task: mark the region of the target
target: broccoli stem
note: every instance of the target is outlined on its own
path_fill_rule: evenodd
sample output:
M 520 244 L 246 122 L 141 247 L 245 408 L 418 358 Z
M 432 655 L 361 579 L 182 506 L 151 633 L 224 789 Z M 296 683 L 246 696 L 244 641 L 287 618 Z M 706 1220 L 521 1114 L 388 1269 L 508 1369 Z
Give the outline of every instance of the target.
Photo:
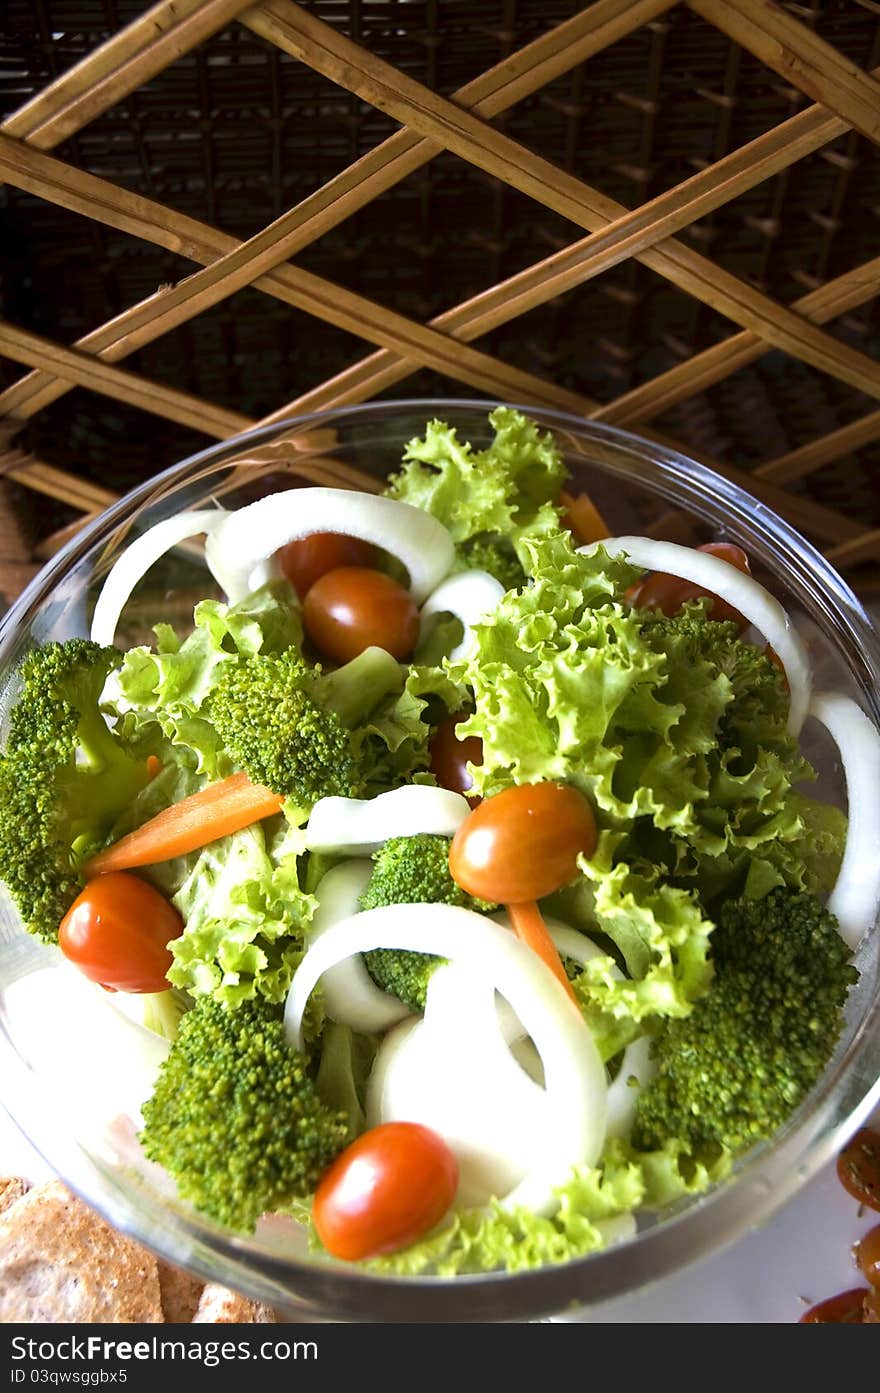
M 352 728 L 362 722 L 386 696 L 401 692 L 404 682 L 404 669 L 385 649 L 373 645 L 337 670 L 318 679 L 316 695 L 320 703 L 334 712 L 345 727 Z

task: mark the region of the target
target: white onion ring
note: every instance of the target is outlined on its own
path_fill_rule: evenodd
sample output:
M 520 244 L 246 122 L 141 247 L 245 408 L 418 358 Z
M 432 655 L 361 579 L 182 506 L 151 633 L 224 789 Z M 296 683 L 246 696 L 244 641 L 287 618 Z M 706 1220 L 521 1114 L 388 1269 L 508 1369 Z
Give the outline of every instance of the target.
M 227 514 L 224 523 L 209 536 L 205 554 L 215 575 L 224 577 L 223 583 L 231 602 L 237 602 L 250 591 L 255 567 L 290 542 L 317 532 L 332 532 L 359 539 L 385 550 L 402 562 L 409 574 L 410 589 L 417 604 L 423 602 L 448 572 L 454 560 L 454 545 L 448 530 L 426 511 L 387 497 L 328 487 L 312 487 L 289 490 L 268 496 Z
M 405 1027 L 393 1032 L 379 1049 L 367 1093 L 367 1125 L 401 1121 L 421 1123 L 444 1138 L 459 1162 L 459 1183 L 455 1202 L 458 1207 L 479 1206 L 508 1193 L 539 1160 L 544 1137 L 553 1120 L 547 1093 L 521 1068 L 499 1034 L 495 991 L 491 982 L 461 964 L 440 965 L 430 976 L 424 1017 L 410 1031 Z
M 228 515 L 224 509 L 215 508 L 182 512 L 154 525 L 128 546 L 119 556 L 107 576 L 96 603 L 91 626 L 91 637 L 94 642 L 109 646 L 113 644 L 120 615 L 137 583 L 166 552 L 189 538 L 206 533 L 210 535 Z
M 452 837 L 471 810 L 462 794 L 427 785 L 407 785 L 366 800 L 332 796 L 321 799 L 314 805 L 306 828 L 305 845 L 307 849 L 345 855 L 370 855 L 393 837 L 425 834 Z
M 328 970 L 322 980 L 323 1003 L 328 1018 L 363 1034 L 383 1033 L 410 1013 L 408 1008 L 396 997 L 381 990 L 372 979 L 361 956 L 356 955 Z M 315 892 L 318 904 L 307 933 L 307 943 L 314 943 L 338 922 L 359 912 L 359 901 L 372 873 L 372 863 L 364 858 L 343 863 L 329 870 L 320 881 Z
M 855 950 L 864 934 L 874 925 L 880 903 L 880 733 L 855 701 L 842 693 L 816 692 L 810 704 L 810 714 L 823 724 L 838 747 L 846 781 L 848 809 L 848 826 L 844 854 L 837 881 L 828 901 L 828 908 L 837 918 L 842 936 L 850 948 Z
M 435 615 L 446 613 L 451 614 L 461 622 L 464 632 L 462 638 L 449 654 L 449 660 L 458 661 L 470 655 L 475 643 L 474 626 L 494 611 L 505 592 L 500 582 L 487 572 L 477 569 L 464 571 L 447 578 L 434 590 L 421 609 L 421 622 Z
M 407 949 L 459 962 L 484 978 L 510 1003 L 541 1056 L 554 1124 L 541 1162 L 502 1201 L 506 1208 L 524 1207 L 536 1213 L 553 1212 L 559 1203 L 553 1191 L 566 1183 L 574 1166 L 595 1164 L 604 1138 L 607 1087 L 604 1068 L 588 1028 L 561 985 L 542 961 L 510 933 L 472 910 L 433 904 L 427 905 L 394 905 L 365 911 L 335 925 L 306 954 L 294 976 L 286 1012 L 286 1030 L 292 1046 L 301 1048 L 301 1019 L 311 992 L 325 971 L 352 955 L 380 947 Z
M 689 581 L 727 601 L 755 626 L 770 644 L 782 663 L 790 690 L 789 732 L 794 736 L 798 734 L 806 716 L 810 698 L 811 674 L 805 645 L 782 605 L 752 577 L 743 573 L 721 557 L 674 543 L 639 536 L 626 536 L 606 539 L 577 549 L 580 554 L 591 555 L 601 546 L 611 558 L 624 555 L 635 564 L 651 571 L 664 572 Z

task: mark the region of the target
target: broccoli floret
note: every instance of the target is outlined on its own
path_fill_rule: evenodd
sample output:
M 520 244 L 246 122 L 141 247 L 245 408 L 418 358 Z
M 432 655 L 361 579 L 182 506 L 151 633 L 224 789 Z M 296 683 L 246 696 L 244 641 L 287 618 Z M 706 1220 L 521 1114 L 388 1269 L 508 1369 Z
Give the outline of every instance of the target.
M 511 544 L 503 537 L 484 534 L 467 541 L 460 549 L 460 555 L 467 567 L 486 571 L 501 583 L 506 590 L 517 589 L 524 585 L 526 579 L 524 571 Z
M 723 907 L 712 940 L 715 976 L 711 987 L 687 1018 L 668 1021 L 654 1048 L 659 1072 L 639 1098 L 633 1140 L 643 1150 L 661 1146 L 670 1138 L 679 1138 L 696 1149 L 715 1143 L 734 1153 L 773 1135 L 816 1082 L 832 1054 L 842 1026 L 843 1010 L 849 989 L 858 976 L 833 916 L 811 895 L 777 888 L 764 898 L 728 901 Z
M 28 930 L 48 942 L 57 942 L 59 924 L 84 884 L 77 868 L 148 781 L 146 760 L 132 756 L 105 721 L 100 708 L 100 697 L 108 673 L 121 661 L 122 653 L 79 638 L 51 643 L 30 653 L 21 666 L 22 690 L 11 712 L 6 750 L 0 761 L 0 865 L 4 880 Z
M 384 697 L 403 686 L 400 665 L 383 649 L 372 648 L 328 676 L 306 663 L 294 648 L 280 654 L 258 654 L 227 663 L 204 708 L 234 762 L 246 771 L 252 780 L 292 800 L 305 810 L 324 796 L 355 796 L 357 790 L 357 762 L 353 754 L 352 731 Z
M 144 1130 L 140 1136 L 146 1155 L 172 1173 L 181 1196 L 215 1220 L 243 1233 L 252 1231 L 261 1215 L 284 1208 L 313 1192 L 324 1170 L 349 1140 L 347 1115 L 327 1108 L 319 1099 L 302 1055 L 290 1047 L 285 1036 L 281 1009 L 248 1000 L 231 1012 L 210 997 L 203 997 L 185 1014 L 150 1099 L 143 1105 Z
M 426 834 L 390 838 L 375 855 L 372 874 L 359 903 L 364 910 L 387 905 L 405 903 L 441 903 L 483 911 L 498 907 L 475 899 L 455 883 L 449 869 L 449 840 L 445 837 Z M 431 955 L 406 950 L 378 948 L 365 953 L 364 960 L 371 976 L 378 986 L 397 997 L 413 1010 L 424 1011 L 428 982 L 435 967 L 443 960 Z

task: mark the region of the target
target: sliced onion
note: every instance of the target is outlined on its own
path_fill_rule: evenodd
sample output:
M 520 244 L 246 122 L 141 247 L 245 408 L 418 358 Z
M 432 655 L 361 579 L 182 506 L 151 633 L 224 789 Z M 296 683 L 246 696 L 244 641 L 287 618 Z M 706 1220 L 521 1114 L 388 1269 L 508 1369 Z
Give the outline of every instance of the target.
M 112 645 L 121 613 L 136 585 L 157 561 L 176 545 L 195 536 L 212 533 L 228 515 L 224 509 L 187 511 L 168 518 L 150 528 L 127 547 L 116 560 L 105 581 L 95 607 L 91 630 L 92 641 L 103 645 Z
M 743 573 L 721 557 L 678 544 L 639 536 L 627 536 L 607 539 L 577 549 L 581 554 L 592 555 L 600 546 L 613 558 L 624 554 L 635 564 L 649 570 L 667 573 L 686 580 L 727 601 L 756 627 L 776 652 L 784 668 L 790 691 L 789 733 L 798 735 L 807 713 L 811 687 L 811 673 L 805 645 L 782 605 L 752 577 Z
M 470 812 L 469 804 L 461 794 L 427 785 L 407 785 L 367 800 L 332 797 L 320 799 L 313 807 L 306 829 L 306 849 L 346 855 L 371 854 L 392 837 L 411 836 L 421 833 L 451 837 Z
M 508 1209 L 522 1205 L 536 1213 L 553 1213 L 559 1202 L 552 1192 L 569 1178 L 572 1166 L 596 1163 L 604 1136 L 607 1086 L 603 1066 L 588 1028 L 557 980 L 536 955 L 504 929 L 479 914 L 455 906 L 430 905 L 394 905 L 363 912 L 335 925 L 306 953 L 294 977 L 286 1011 L 286 1029 L 292 1045 L 301 1047 L 301 1021 L 310 993 L 325 971 L 352 955 L 380 947 L 406 949 L 431 954 L 466 966 L 474 975 L 483 978 L 509 1002 L 539 1052 L 543 1064 L 550 1118 L 539 1162 L 502 1201 Z
M 409 572 L 410 589 L 417 603 L 421 603 L 448 573 L 454 558 L 454 545 L 448 530 L 426 511 L 386 497 L 335 488 L 313 487 L 282 491 L 227 514 L 224 524 L 210 535 L 205 554 L 215 574 L 223 574 L 230 601 L 239 601 L 253 588 L 252 575 L 255 567 L 293 540 L 319 532 L 333 532 L 372 543 L 400 560 Z
M 874 925 L 880 905 L 880 733 L 856 702 L 842 693 L 816 692 L 810 704 L 810 714 L 824 725 L 838 746 L 847 788 L 848 826 L 844 854 L 837 881 L 828 901 L 828 908 L 837 917 L 842 937 L 854 951 L 864 934 Z
M 459 1165 L 458 1207 L 480 1206 L 511 1191 L 541 1160 L 545 1136 L 553 1124 L 550 1095 L 527 1076 L 504 1043 L 497 1025 L 494 984 L 458 963 L 438 967 L 430 977 L 424 1018 L 411 1029 L 395 1030 L 379 1050 L 368 1089 L 367 1118 L 369 1126 L 398 1121 L 418 1122 L 442 1136 L 454 1153 Z
M 450 613 L 461 622 L 464 632 L 463 637 L 448 655 L 450 660 L 457 661 L 469 655 L 475 643 L 473 627 L 495 610 L 505 591 L 501 583 L 487 572 L 480 570 L 467 570 L 445 579 L 430 596 L 421 609 L 421 622 L 435 615 Z
M 356 955 L 328 970 L 323 976 L 322 987 L 324 1007 L 328 1018 L 363 1034 L 383 1033 L 409 1014 L 409 1010 L 399 999 L 381 990 L 372 979 L 360 955 Z M 372 864 L 369 860 L 359 859 L 336 866 L 324 875 L 315 892 L 318 904 L 308 932 L 307 941 L 313 944 L 337 923 L 359 912 L 359 900 L 371 876 Z
M 642 1090 L 655 1074 L 656 1066 L 651 1057 L 652 1038 L 644 1034 L 626 1047 L 618 1072 L 608 1090 L 607 1138 L 619 1138 L 628 1139 L 632 1130 L 638 1098 Z

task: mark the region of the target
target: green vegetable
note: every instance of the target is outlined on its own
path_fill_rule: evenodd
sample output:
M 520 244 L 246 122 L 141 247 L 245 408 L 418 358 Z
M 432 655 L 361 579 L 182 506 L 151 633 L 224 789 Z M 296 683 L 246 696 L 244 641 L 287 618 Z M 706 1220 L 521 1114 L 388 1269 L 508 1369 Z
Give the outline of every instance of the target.
M 718 895 L 762 892 L 781 882 L 819 892 L 830 888 L 843 842 L 835 840 L 836 819 L 826 820 L 818 856 L 809 801 L 794 787 L 812 773 L 787 729 L 787 697 L 779 673 L 760 650 L 739 640 L 734 626 L 705 619 L 705 604 L 690 605 L 674 619 L 632 610 L 624 602 L 625 590 L 638 573 L 627 562 L 608 558 L 600 547 L 591 557 L 576 554 L 566 533 L 524 543 L 532 586 L 505 595 L 494 614 L 477 626 L 473 656 L 449 669 L 450 680 L 473 691 L 475 710 L 458 731 L 482 739 L 483 758 L 475 779 L 477 791 L 487 795 L 513 784 L 558 780 L 578 786 L 594 807 L 600 834 L 595 854 L 579 864 L 583 876 L 547 902 L 548 912 L 613 942 L 630 980 L 613 982 L 608 958 L 590 963 L 583 976 L 595 988 L 595 1004 L 617 1017 L 684 1016 L 709 986 L 708 950 Z
M 48 942 L 56 942 L 60 922 L 83 886 L 77 867 L 103 839 L 113 822 L 146 784 L 148 775 L 144 756 L 136 757 L 109 727 L 101 711 L 100 698 L 108 674 L 122 658 L 118 652 L 79 638 L 62 643 L 51 643 L 30 653 L 21 666 L 22 689 L 11 713 L 6 751 L 0 760 L 0 864 L 4 880 L 28 930 Z
M 184 933 L 169 945 L 174 959 L 168 974 L 169 982 L 195 996 L 211 996 L 230 1008 L 258 998 L 274 1003 L 283 1003 L 304 950 L 304 934 L 314 911 L 315 899 L 300 889 L 299 858 L 302 852 L 302 833 L 282 820 L 275 830 L 273 822 L 257 824 L 208 845 L 196 856 L 188 876 L 172 899 L 184 919 Z
M 382 699 L 403 686 L 403 674 L 397 662 L 381 648 L 371 648 L 327 676 L 306 663 L 295 649 L 278 654 L 256 654 L 226 663 L 203 708 L 236 766 L 244 769 L 255 783 L 264 785 L 287 798 L 305 815 L 323 796 L 355 796 L 359 790 L 359 775 L 349 729 L 363 721 Z
M 372 874 L 360 901 L 363 910 L 399 903 L 440 903 L 480 910 L 495 908 L 471 897 L 454 882 L 449 870 L 449 839 L 439 836 L 418 834 L 413 836 L 392 838 L 375 854 Z M 442 960 L 431 955 L 396 949 L 376 949 L 364 954 L 365 965 L 376 984 L 415 1010 L 424 1010 L 428 982 L 434 969 Z
M 241 1232 L 251 1232 L 262 1214 L 285 1208 L 314 1189 L 323 1172 L 349 1139 L 346 1114 L 328 1109 L 318 1097 L 302 1056 L 287 1045 L 280 1010 L 250 1002 L 231 1013 L 215 1000 L 202 999 L 185 1015 L 151 1097 L 143 1106 L 144 1127 L 141 1138 L 146 1156 L 164 1166 L 175 1178 L 181 1195 L 210 1217 Z
M 520 588 L 526 581 L 525 573 L 511 543 L 500 537 L 478 536 L 461 545 L 459 553 L 462 563 L 469 568 L 486 571 L 500 582 L 506 590 Z
M 192 1003 L 185 993 L 172 989 L 157 993 L 147 993 L 140 997 L 143 1012 L 142 1023 L 146 1028 L 171 1041 L 176 1039 L 183 1016 Z
M 521 1209 L 507 1211 L 496 1200 L 484 1209 L 466 1209 L 422 1240 L 400 1252 L 368 1262 L 369 1269 L 386 1275 L 411 1276 L 434 1272 L 443 1276 L 504 1270 L 512 1272 L 536 1269 L 548 1264 L 561 1264 L 602 1249 L 616 1222 L 637 1208 L 653 1208 L 705 1190 L 729 1170 L 729 1159 L 722 1155 L 707 1163 L 695 1159 L 676 1141 L 655 1152 L 640 1154 L 622 1142 L 611 1141 L 598 1167 L 580 1167 L 558 1192 L 560 1203 L 556 1214 L 545 1218 Z
M 842 1027 L 843 1009 L 849 989 L 858 976 L 832 916 L 812 895 L 777 889 L 761 900 L 728 901 L 721 909 L 718 927 L 712 940 L 715 977 L 710 991 L 687 1019 L 668 1022 L 655 1045 L 658 1073 L 638 1100 L 635 1145 L 651 1149 L 672 1135 L 697 1148 L 713 1143 L 734 1152 L 773 1135 L 815 1083 L 831 1057 Z
M 296 591 L 284 580 L 273 580 L 231 607 L 218 601 L 204 601 L 195 606 L 193 631 L 182 640 L 168 624 L 155 625 L 156 647 L 137 647 L 126 653 L 117 682 L 125 732 L 152 734 L 157 726 L 174 750 L 176 761 L 192 768 L 204 781 L 221 779 L 233 772 L 233 766 L 217 731 L 201 709 L 226 667 L 240 659 L 299 650 L 303 636 Z
M 356 1033 L 350 1027 L 328 1020 L 323 1028 L 319 1066 L 315 1082 L 317 1094 L 325 1105 L 335 1111 L 343 1111 L 349 1119 L 349 1139 L 353 1140 L 366 1129 L 365 1105 L 368 1079 L 379 1043 L 379 1038 Z
M 428 424 L 424 438 L 411 440 L 405 449 L 403 469 L 389 480 L 388 495 L 429 512 L 446 526 L 458 548 L 456 568 L 478 567 L 494 573 L 498 565 L 502 584 L 521 583 L 522 577 L 512 566 L 525 540 L 558 527 L 562 512 L 556 501 L 568 474 L 551 433 L 540 431 L 535 422 L 510 407 L 497 407 L 488 418 L 495 433 L 493 443 L 483 452 L 457 440 L 456 431 L 436 419 Z

